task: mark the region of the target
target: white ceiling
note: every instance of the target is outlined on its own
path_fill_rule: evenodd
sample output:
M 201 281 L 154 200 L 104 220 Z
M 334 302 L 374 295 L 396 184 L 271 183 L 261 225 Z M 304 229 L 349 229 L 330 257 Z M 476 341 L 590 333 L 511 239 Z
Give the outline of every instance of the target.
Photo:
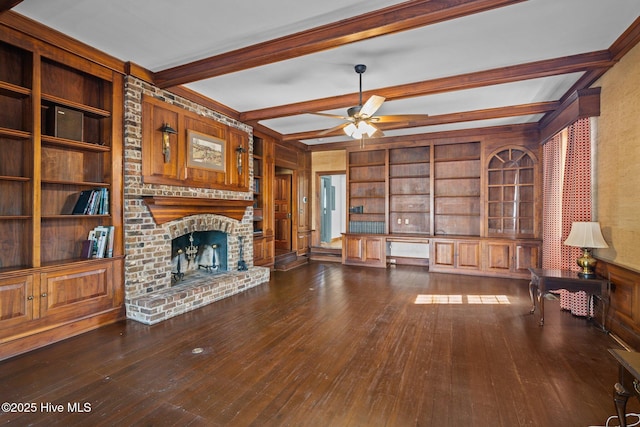
M 372 38 L 328 50 L 191 83 L 186 86 L 239 112 L 245 112 L 358 92 L 358 77 L 353 68 L 358 63 L 367 64 L 367 70 L 363 76 L 363 90 L 368 91 L 393 86 L 607 49 L 640 15 L 640 0 L 529 0 L 507 6 L 390 35 Z M 125 61 L 129 61 L 155 72 L 366 13 L 403 2 L 378 0 L 325 0 L 321 1 L 281 0 L 259 1 L 159 0 L 23 0 L 13 10 Z M 423 114 L 436 115 L 559 100 L 583 74 L 572 73 L 470 89 L 453 91 L 385 102 L 377 114 Z M 340 124 L 339 120 L 306 114 L 265 120 L 260 123 L 282 134 L 324 129 Z M 384 131 L 387 136 L 487 126 L 537 122 L 542 114 Z M 302 141 L 308 144 L 344 141 L 344 136 Z M 345 115 L 349 104 L 330 113 Z

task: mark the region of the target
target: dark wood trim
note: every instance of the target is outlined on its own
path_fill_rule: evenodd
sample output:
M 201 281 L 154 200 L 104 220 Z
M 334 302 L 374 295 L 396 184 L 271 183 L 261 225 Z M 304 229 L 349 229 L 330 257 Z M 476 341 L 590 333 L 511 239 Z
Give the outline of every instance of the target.
M 371 90 L 363 92 L 363 97 L 367 98 L 374 94 L 385 97 L 387 101 L 475 88 L 556 75 L 585 71 L 595 68 L 609 67 L 613 65 L 609 51 L 605 50 L 539 61 L 459 75 Z M 241 121 L 255 121 L 297 115 L 303 112 L 321 111 L 342 108 L 346 105 L 356 105 L 359 100 L 358 92 L 350 94 L 337 96 L 260 109 L 241 113 Z
M 144 196 L 143 201 L 148 207 L 154 219 L 158 225 L 187 216 L 201 214 L 216 214 L 226 216 L 240 221 L 244 216 L 246 207 L 253 205 L 253 200 L 204 199 L 200 198 L 161 196 Z
M 544 144 L 558 132 L 577 120 L 581 118 L 599 116 L 600 114 L 600 93 L 601 89 L 599 88 L 583 89 L 577 91 L 563 103 L 557 110 L 545 117 L 540 122 L 540 134 L 541 136 L 540 143 Z
M 424 120 L 409 122 L 379 123 L 375 125 L 382 131 L 453 123 L 482 120 L 507 117 L 541 114 L 553 111 L 560 106 L 560 101 L 550 101 L 519 105 L 478 110 L 446 114 L 431 116 Z M 292 134 L 287 134 L 282 136 L 283 141 L 308 139 L 324 137 L 339 136 L 343 135 L 342 129 L 324 135 L 320 135 L 323 129 Z
M 329 49 L 379 36 L 391 34 L 469 15 L 521 2 L 521 0 L 413 0 L 351 18 L 310 29 L 286 36 L 160 71 L 155 74 L 155 84 L 162 88 L 167 88 L 285 60 Z
M 22 2 L 24 0 L 0 0 L 0 14 L 1 14 L 11 9 Z
M 151 84 L 153 84 L 153 73 L 145 68 L 130 61 L 125 64 L 125 70 L 127 74 Z
M 368 139 L 364 143 L 365 149 L 375 149 L 394 148 L 415 145 L 416 142 L 433 141 L 438 141 L 438 143 L 448 143 L 467 142 L 471 140 L 479 140 L 491 136 L 492 137 L 503 134 L 517 134 L 522 137 L 533 138 L 537 141 L 539 138 L 539 132 L 537 122 L 528 124 L 510 125 L 436 132 Z M 346 149 L 357 150 L 361 147 L 361 140 L 351 140 L 347 141 L 323 144 L 309 145 L 310 152 L 321 151 L 344 150 Z
M 282 140 L 282 134 L 271 129 L 261 124 L 257 123 L 251 123 L 243 122 L 250 125 L 253 127 L 254 134 L 259 135 L 257 134 L 262 134 L 268 136 L 277 140 Z
M 612 55 L 612 59 L 617 61 L 621 59 L 623 56 L 640 42 L 640 17 L 638 17 L 628 29 L 613 43 L 609 49 Z
M 70 338 L 125 319 L 126 315 L 124 305 L 107 310 L 98 314 L 87 316 L 78 320 L 73 320 L 55 325 L 51 327 L 45 328 L 34 334 L 10 340 L 4 341 L 0 344 L 2 348 L 0 352 L 0 361 L 39 348 Z

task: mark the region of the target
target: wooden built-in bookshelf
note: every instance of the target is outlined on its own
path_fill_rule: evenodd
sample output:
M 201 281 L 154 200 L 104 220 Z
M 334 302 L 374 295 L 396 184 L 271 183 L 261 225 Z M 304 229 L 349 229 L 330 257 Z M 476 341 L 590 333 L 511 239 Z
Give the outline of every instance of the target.
M 384 267 L 387 261 L 384 255 L 386 243 L 416 245 L 416 252 L 425 253 L 423 245 L 428 245 L 429 259 L 400 260 L 394 255 L 390 261 L 426 265 L 433 271 L 527 277 L 529 266 L 538 267 L 540 262 L 539 217 L 539 165 L 533 148 L 538 143 L 529 137 L 517 133 L 507 136 L 501 135 L 496 142 L 487 139 L 467 142 L 428 141 L 400 144 L 396 147 L 382 148 L 378 145 L 364 150 L 347 150 L 348 176 L 349 229 L 343 240 L 343 263 Z
M 123 74 L 40 41 L 24 37 L 21 47 L 12 45 L 11 29 L 0 33 L 0 195 L 0 241 L 3 249 L 0 253 L 0 359 L 46 344 L 123 317 L 122 160 Z M 115 226 L 113 257 L 98 259 L 82 257 L 82 247 L 90 232 L 97 226 Z M 74 205 L 81 191 L 94 189 L 109 195 L 109 203 L 99 214 L 73 214 Z M 67 113 L 74 118 L 56 118 Z

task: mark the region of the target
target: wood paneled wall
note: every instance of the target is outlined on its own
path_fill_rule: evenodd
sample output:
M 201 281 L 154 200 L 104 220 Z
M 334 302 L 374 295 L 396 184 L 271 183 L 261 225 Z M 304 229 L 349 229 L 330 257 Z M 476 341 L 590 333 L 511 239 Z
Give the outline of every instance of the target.
M 640 351 L 640 272 L 624 268 L 608 262 L 600 260 L 597 265 L 597 271 L 601 276 L 609 278 L 611 282 L 611 303 L 608 314 L 606 326 L 613 333 L 619 337 L 636 351 Z

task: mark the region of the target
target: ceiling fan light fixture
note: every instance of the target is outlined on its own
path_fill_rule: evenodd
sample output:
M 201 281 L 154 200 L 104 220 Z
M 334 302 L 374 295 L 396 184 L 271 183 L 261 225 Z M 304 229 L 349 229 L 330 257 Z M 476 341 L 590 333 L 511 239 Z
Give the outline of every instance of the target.
M 365 134 L 370 137 L 372 137 L 374 133 L 378 130 L 373 126 L 365 121 L 361 121 L 358 125 L 358 129 L 361 134 L 361 137 L 364 133 Z
M 355 139 L 361 139 L 365 134 L 369 137 L 373 136 L 377 130 L 375 127 L 365 121 L 361 121 L 356 124 L 352 123 L 349 124 L 343 128 L 345 134 Z
M 360 137 L 353 136 L 357 133 L 358 129 L 356 125 L 352 123 L 351 123 L 346 126 L 343 129 L 346 135 L 351 137 L 358 138 Z

